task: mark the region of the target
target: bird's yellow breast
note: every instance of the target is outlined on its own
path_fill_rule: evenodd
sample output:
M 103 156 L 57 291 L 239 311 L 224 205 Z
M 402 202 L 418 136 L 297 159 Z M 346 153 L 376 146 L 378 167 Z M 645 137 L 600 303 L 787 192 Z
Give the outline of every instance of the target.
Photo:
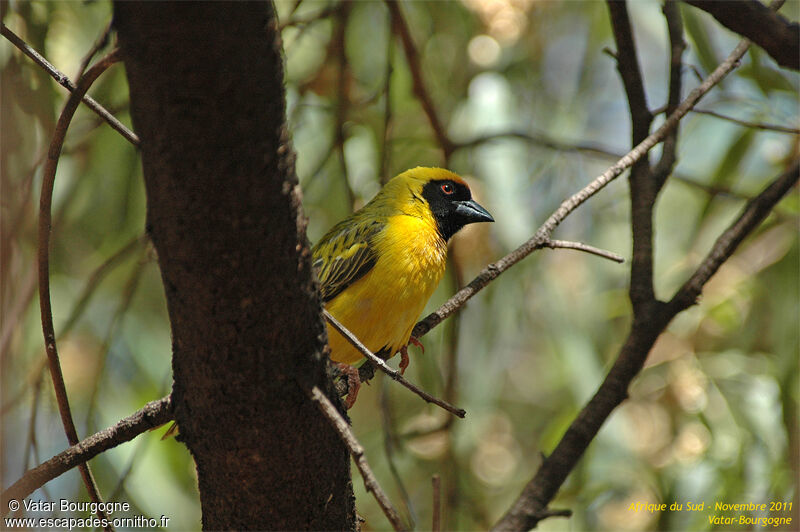
M 326 308 L 372 351 L 388 350 L 388 356 L 393 355 L 408 343 L 412 329 L 443 275 L 446 263 L 446 243 L 437 232 L 434 221 L 402 214 L 389 217 L 386 227 L 374 241 L 379 257 L 375 265 L 368 273 L 326 304 Z M 328 333 L 332 360 L 352 364 L 361 359 L 362 355 L 328 324 Z

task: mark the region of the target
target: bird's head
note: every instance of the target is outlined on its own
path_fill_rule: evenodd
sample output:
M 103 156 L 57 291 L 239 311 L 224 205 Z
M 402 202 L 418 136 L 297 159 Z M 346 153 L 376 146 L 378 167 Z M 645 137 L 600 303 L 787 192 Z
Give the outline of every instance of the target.
M 400 174 L 388 182 L 384 189 L 397 199 L 406 196 L 405 206 L 410 207 L 419 215 L 430 217 L 435 223 L 439 234 L 446 241 L 465 225 L 478 222 L 494 222 L 493 218 L 488 211 L 472 199 L 471 191 L 463 179 L 455 173 L 440 168 L 416 167 Z

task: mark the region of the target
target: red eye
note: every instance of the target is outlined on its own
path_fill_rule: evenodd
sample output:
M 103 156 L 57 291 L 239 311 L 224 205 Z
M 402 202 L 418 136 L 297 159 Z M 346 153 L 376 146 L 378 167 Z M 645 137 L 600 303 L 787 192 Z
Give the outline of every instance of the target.
M 447 195 L 450 195 L 454 193 L 454 186 L 450 183 L 445 183 L 440 186 L 443 193 Z

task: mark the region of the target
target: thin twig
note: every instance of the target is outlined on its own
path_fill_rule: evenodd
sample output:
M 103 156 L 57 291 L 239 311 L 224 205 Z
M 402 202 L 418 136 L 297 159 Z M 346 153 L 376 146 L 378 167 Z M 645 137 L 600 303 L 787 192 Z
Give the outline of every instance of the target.
M 716 241 L 712 249 L 694 273 L 675 294 L 668 304 L 669 310 L 675 314 L 694 304 L 699 296 L 703 287 L 719 268 L 733 253 L 743 239 L 759 225 L 783 196 L 797 183 L 800 170 L 800 159 L 796 159 L 786 171 L 757 196 L 749 201 L 736 221 L 727 228 Z
M 453 150 L 474 148 L 482 144 L 499 140 L 504 139 L 520 140 L 528 143 L 559 151 L 572 152 L 583 152 L 618 159 L 620 155 L 601 145 L 588 142 L 578 142 L 572 143 L 560 141 L 552 138 L 540 132 L 533 132 L 510 130 L 487 134 L 462 142 L 454 142 Z
M 438 474 L 434 474 L 431 479 L 432 483 L 433 496 L 432 521 L 432 532 L 440 532 L 441 528 L 441 479 Z
M 308 191 L 316 179 L 321 173 L 324 168 L 327 164 L 334 152 L 337 144 L 332 140 L 326 151 L 324 156 L 320 158 L 316 166 L 309 172 L 308 177 L 305 177 L 301 184 L 304 191 Z
M 379 178 L 383 186 L 390 179 L 389 172 L 391 156 L 391 144 L 390 139 L 393 113 L 391 85 L 394 66 L 394 41 L 390 36 L 387 40 L 385 81 L 383 93 L 384 101 L 383 126 L 381 138 L 379 162 Z M 389 22 L 389 35 L 391 35 L 391 19 Z
M 96 268 L 90 275 L 81 293 L 64 322 L 58 334 L 57 339 L 61 339 L 70 332 L 82 314 L 89 301 L 104 278 L 133 251 L 145 242 L 145 235 L 140 235 L 127 243 Z M 17 403 L 23 398 L 34 382 L 38 381 L 42 373 L 47 366 L 47 356 L 41 358 L 34 370 L 30 371 L 29 376 L 18 392 L 0 406 L 0 417 L 6 416 Z M 29 276 L 21 283 L 24 288 L 20 291 L 24 294 L 14 306 L 15 312 L 9 314 L 15 317 L 22 314 L 33 296 L 38 273 L 32 269 Z M 0 360 L 7 355 L 6 351 L 13 327 L 6 328 L 7 323 L 3 323 L 3 333 L 0 345 Z
M 336 55 L 337 68 L 336 95 L 337 103 L 334 110 L 334 144 L 336 148 L 343 183 L 348 199 L 350 209 L 354 209 L 356 197 L 350 183 L 345 155 L 345 147 L 346 137 L 345 124 L 349 111 L 350 97 L 348 87 L 350 75 L 346 53 L 346 32 L 351 6 L 350 2 L 341 2 L 334 14 L 334 31 L 329 48 L 330 52 Z
M 139 458 L 141 454 L 151 440 L 144 438 L 137 443 L 122 473 L 117 480 L 117 484 L 108 496 L 109 500 L 120 500 L 121 496 L 126 499 L 130 499 L 133 497 L 124 497 L 126 493 L 125 484 L 127 480 L 133 472 Z
M 39 65 L 58 83 L 73 93 L 76 89 L 75 84 L 64 74 L 59 71 L 40 54 L 9 29 L 5 24 L 0 24 L 0 33 L 32 60 Z M 87 106 L 109 124 L 114 129 L 133 145 L 138 147 L 140 143 L 138 136 L 129 129 L 116 118 L 100 104 L 88 95 L 83 95 L 81 99 Z
M 520 131 L 505 131 L 479 137 L 455 145 L 455 149 L 469 148 L 478 146 L 484 143 L 492 142 L 504 139 L 520 140 L 530 144 L 558 151 L 569 152 L 579 152 L 597 156 L 608 159 L 617 160 L 621 158 L 623 154 L 590 142 L 577 141 L 573 142 L 556 140 L 542 133 L 528 133 Z M 704 184 L 691 177 L 673 171 L 671 178 L 677 180 L 704 191 L 712 195 L 719 195 L 739 200 L 749 200 L 749 196 L 721 187 L 717 187 Z M 666 106 L 652 112 L 656 115 L 665 112 Z M 691 112 L 698 112 L 694 108 Z
M 144 432 L 168 422 L 172 419 L 171 401 L 169 395 L 156 401 L 152 401 L 135 413 L 119 421 L 113 426 L 96 433 L 74 445 L 38 466 L 28 471 L 0 495 L 0 510 L 4 516 L 8 509 L 8 502 L 13 499 L 19 501 L 25 498 L 48 482 L 75 467 L 81 465 L 101 453 L 133 439 Z
M 657 339 L 673 318 L 682 310 L 693 304 L 705 284 L 724 261 L 732 255 L 736 248 L 751 231 L 755 229 L 778 202 L 800 180 L 800 159 L 793 162 L 790 169 L 777 178 L 744 208 L 737 220 L 718 238 L 709 254 L 686 283 L 679 289 L 669 303 L 652 304 L 644 308 L 636 326 L 632 326 L 615 362 L 597 391 L 571 424 L 551 454 L 545 459 L 534 477 L 527 485 L 509 510 L 491 530 L 497 531 L 530 530 L 548 512 L 546 508 L 612 411 L 627 398 L 627 388 L 643 366 L 647 356 Z
M 615 362 L 595 394 L 570 425 L 549 457 L 545 459 L 534 477 L 526 486 L 511 508 L 492 528 L 496 531 L 527 530 L 534 527 L 546 514 L 548 505 L 613 410 L 627 398 L 629 385 L 641 369 L 655 342 L 677 313 L 693 303 L 703 286 L 723 261 L 731 255 L 737 246 L 758 224 L 797 180 L 800 172 L 799 162 L 795 161 L 790 171 L 780 177 L 747 206 L 737 222 L 718 239 L 713 250 L 691 278 L 669 303 L 659 302 L 652 294 L 635 305 L 633 320 L 628 336 L 619 353 Z M 723 78 L 738 62 L 750 45 L 745 38 L 697 89 L 693 90 L 668 118 L 666 125 L 681 113 L 685 114 L 700 97 Z M 670 35 L 675 60 L 677 26 L 671 26 Z M 636 188 L 632 182 L 632 193 Z
M 684 184 L 692 188 L 700 190 L 713 197 L 717 197 L 718 196 L 734 200 L 743 201 L 747 201 L 751 198 L 744 194 L 732 190 L 727 187 L 711 185 L 699 182 L 695 179 L 674 172 L 671 179 Z
M 563 202 L 557 210 L 540 226 L 535 235 L 519 247 L 496 262 L 488 265 L 465 287 L 454 295 L 438 309 L 416 324 L 412 334 L 418 339 L 459 309 L 472 297 L 505 271 L 534 251 L 541 248 L 544 242 L 549 240 L 553 230 L 575 209 L 606 186 L 661 141 L 698 102 L 737 65 L 749 46 L 749 41 L 744 40 L 735 49 L 701 84 L 691 92 L 658 129 L 581 190 Z
M 366 459 L 363 446 L 359 443 L 346 420 L 327 397 L 316 385 L 315 386 L 305 391 L 311 399 L 330 422 L 337 433 L 348 449 L 364 481 L 366 490 L 372 493 L 382 510 L 396 531 L 406 530 L 398 514 L 378 482 Z
M 92 271 L 81 292 L 81 293 L 58 334 L 60 338 L 68 334 L 77 323 L 100 284 L 114 269 L 126 260 L 130 254 L 134 252 L 146 243 L 146 236 L 142 234 L 133 238 L 112 254 Z
M 568 249 L 572 249 L 581 251 L 601 257 L 619 263 L 624 263 L 625 259 L 621 256 L 615 253 L 588 245 L 583 243 L 570 241 L 558 240 L 548 240 L 544 246 L 553 249 L 559 248 Z
M 394 430 L 394 418 L 390 402 L 389 392 L 389 388 L 387 379 L 381 379 L 379 385 L 379 390 L 381 419 L 381 423 L 383 431 L 383 446 L 387 464 L 394 480 L 407 514 L 410 529 L 414 529 L 416 522 L 416 515 L 408 491 L 397 467 L 395 456 L 395 448 L 397 444 L 397 436 Z M 446 417 L 451 420 L 455 418 L 452 416 Z
M 86 410 L 85 425 L 89 431 L 96 426 L 91 423 L 96 410 L 100 387 L 105 370 L 110 349 L 117 332 L 122 326 L 123 319 L 129 308 L 140 282 L 144 270 L 145 262 L 139 261 L 135 265 L 124 285 L 122 291 L 121 298 L 115 310 L 98 353 L 94 376 L 94 380 Z
M 23 280 L 16 278 L 17 297 L 9 312 L 4 314 L 0 337 L 0 362 L 4 361 L 8 353 L 9 346 L 14 333 L 18 330 L 16 326 L 18 322 L 22 320 L 26 310 L 33 297 L 36 285 L 36 272 L 30 269 Z
M 391 378 L 416 394 L 427 402 L 434 404 L 461 418 L 465 417 L 466 411 L 450 404 L 429 394 L 403 378 L 399 371 L 395 370 L 390 367 L 380 358 L 374 354 L 351 332 L 347 329 L 325 309 L 323 309 L 323 315 L 328 322 L 352 345 L 375 366 L 376 366 Z
M 429 121 L 437 141 L 444 153 L 444 166 L 446 166 L 454 149 L 454 145 L 447 134 L 446 129 L 438 115 L 434 104 L 423 78 L 420 58 L 409 29 L 400 9 L 400 3 L 392 0 L 386 0 L 386 4 L 391 16 L 393 32 L 398 35 L 401 41 L 412 78 L 412 89 Z
M 49 253 L 52 216 L 52 200 L 56 171 L 61 151 L 70 122 L 82 98 L 96 79 L 109 67 L 119 60 L 118 50 L 114 50 L 102 58 L 81 77 L 75 89 L 70 95 L 59 117 L 48 152 L 43 172 L 40 205 L 38 237 L 38 259 L 39 297 L 43 335 L 49 366 L 59 410 L 66 435 L 70 445 L 76 445 L 79 441 L 72 416 L 57 350 L 50 297 L 49 262 Z M 84 463 L 79 468 L 92 501 L 99 503 L 101 499 L 88 465 Z M 97 514 L 100 519 L 105 519 L 104 513 L 98 510 Z
M 22 287 L 11 311 L 5 314 L 12 317 L 3 321 L 2 326 L 2 335 L 0 339 L 0 366 L 4 360 L 9 353 L 8 348 L 14 332 L 17 330 L 16 325 L 24 315 L 24 311 L 28 306 L 33 297 L 37 279 L 37 270 L 27 268 L 24 280 L 18 282 L 16 287 Z M 70 184 L 68 190 L 63 194 L 64 200 L 60 202 L 58 209 L 53 217 L 55 221 L 53 225 L 57 228 L 70 206 L 74 191 L 78 186 L 79 180 Z M 24 203 L 29 199 L 35 170 L 47 160 L 48 149 L 43 149 L 35 164 L 31 167 L 30 174 L 26 177 L 24 188 L 26 189 Z M 13 227 L 7 234 L 18 234 L 24 220 L 27 209 L 21 209 Z M 3 414 L 7 412 L 5 403 L 3 407 Z M 66 148 L 62 150 L 62 155 L 67 152 Z M 8 257 L 2 256 L 0 260 L 4 260 Z
M 705 115 L 724 120 L 746 127 L 760 130 L 771 131 L 796 135 L 800 135 L 800 128 L 794 128 L 785 126 L 766 123 L 748 121 L 729 116 L 715 111 L 703 109 L 692 109 L 693 113 Z
M 91 61 L 98 52 L 107 45 L 113 26 L 113 20 L 109 20 L 106 26 L 90 49 L 85 55 L 81 61 L 77 72 L 75 76 L 76 79 L 80 79 L 88 67 Z
M 27 442 L 24 457 L 24 463 L 23 472 L 29 468 L 31 455 L 28 450 L 32 451 L 34 463 L 39 462 L 38 449 L 38 442 L 36 436 L 36 425 L 39 407 L 39 402 L 42 389 L 43 377 L 40 373 L 40 377 L 36 380 L 33 391 L 33 395 L 29 420 L 29 426 Z

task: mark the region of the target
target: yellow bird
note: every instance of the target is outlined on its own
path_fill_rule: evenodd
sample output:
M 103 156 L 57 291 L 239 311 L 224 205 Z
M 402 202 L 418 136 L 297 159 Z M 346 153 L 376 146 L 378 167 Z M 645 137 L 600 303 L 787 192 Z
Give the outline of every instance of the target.
M 401 351 L 400 367 L 403 372 L 409 363 L 406 348 L 409 342 L 420 345 L 411 335 L 412 329 L 442 277 L 445 269 L 448 239 L 465 225 L 477 222 L 494 222 L 492 216 L 471 197 L 470 189 L 461 177 L 445 169 L 418 167 L 402 173 L 390 180 L 368 204 L 333 227 L 313 248 L 313 264 L 319 278 L 322 300 L 327 310 L 373 352 L 386 359 Z M 362 355 L 337 331 L 328 324 L 328 339 L 331 350 L 330 356 L 346 373 L 351 384 L 346 407 L 351 407 L 356 397 L 359 383 L 357 371 L 350 365 L 362 360 Z

